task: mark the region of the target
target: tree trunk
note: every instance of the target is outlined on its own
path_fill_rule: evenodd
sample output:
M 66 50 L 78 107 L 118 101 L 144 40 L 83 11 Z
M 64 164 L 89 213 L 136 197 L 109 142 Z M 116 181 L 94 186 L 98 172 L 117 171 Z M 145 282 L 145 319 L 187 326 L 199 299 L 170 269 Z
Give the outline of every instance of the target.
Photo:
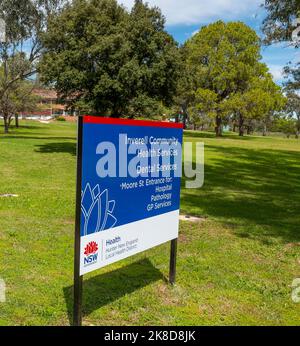
M 221 137 L 222 135 L 222 117 L 219 115 L 217 115 L 216 118 L 216 128 L 215 126 L 216 137 Z
M 187 127 L 188 114 L 187 111 L 187 106 L 185 103 L 182 107 L 183 117 L 183 128 L 186 129 Z
M 118 106 L 116 104 L 112 110 L 111 117 L 114 118 L 119 118 L 123 115 L 122 114 Z
M 9 124 L 8 117 L 4 115 L 3 114 L 4 122 L 4 133 L 7 134 L 9 133 Z
M 183 128 L 186 129 L 187 127 L 187 114 L 188 113 L 184 112 L 183 117 Z
M 239 118 L 239 136 L 244 136 L 244 118 L 240 113 Z
M 263 136 L 267 136 L 267 127 L 265 123 L 264 125 L 263 132 Z
M 236 123 L 234 121 L 233 128 L 233 132 L 236 132 Z
M 19 128 L 19 117 L 17 113 L 15 116 L 15 124 L 16 128 Z

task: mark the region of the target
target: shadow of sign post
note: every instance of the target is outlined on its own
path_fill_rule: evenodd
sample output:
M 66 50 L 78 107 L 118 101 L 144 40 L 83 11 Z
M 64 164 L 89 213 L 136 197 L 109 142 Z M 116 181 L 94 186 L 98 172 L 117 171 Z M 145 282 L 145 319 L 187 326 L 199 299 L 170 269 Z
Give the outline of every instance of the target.
M 83 316 L 88 315 L 94 311 L 106 305 L 111 303 L 124 296 L 160 280 L 165 279 L 161 272 L 153 266 L 153 264 L 148 259 L 144 259 L 110 272 L 93 277 L 84 281 L 84 287 L 82 305 L 82 312 Z M 74 320 L 73 311 L 73 300 L 74 286 L 70 286 L 63 288 L 70 324 L 72 324 Z

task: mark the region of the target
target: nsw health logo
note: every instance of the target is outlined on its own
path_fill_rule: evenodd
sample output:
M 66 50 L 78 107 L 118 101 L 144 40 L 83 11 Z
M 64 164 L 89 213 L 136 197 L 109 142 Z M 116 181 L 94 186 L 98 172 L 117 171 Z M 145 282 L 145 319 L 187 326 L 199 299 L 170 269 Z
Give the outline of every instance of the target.
M 94 241 L 90 241 L 86 246 L 84 250 L 84 267 L 97 263 L 98 259 L 98 252 L 99 248 L 97 243 Z

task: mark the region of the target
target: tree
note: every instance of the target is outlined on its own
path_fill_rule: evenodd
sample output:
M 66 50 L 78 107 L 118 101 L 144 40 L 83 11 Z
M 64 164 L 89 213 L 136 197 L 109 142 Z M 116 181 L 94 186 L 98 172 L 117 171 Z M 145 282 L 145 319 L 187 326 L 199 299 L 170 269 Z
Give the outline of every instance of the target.
M 23 81 L 36 73 L 37 63 L 40 57 L 42 49 L 41 40 L 41 33 L 46 29 L 48 17 L 53 13 L 58 10 L 61 2 L 60 0 L 1 0 L 0 5 L 0 18 L 2 23 L 4 23 L 4 29 L 3 37 L 0 43 L 0 62 L 2 70 L 0 89 L 0 104 L 5 105 L 12 95 L 18 88 L 21 81 Z M 7 134 L 10 122 L 7 112 L 7 108 L 0 109 L 4 119 L 4 129 Z
M 297 25 L 300 25 L 300 4 L 299 0 L 265 0 L 264 6 L 267 11 L 267 16 L 263 23 L 263 30 L 265 34 L 265 43 L 270 44 L 280 42 L 288 42 L 298 48 L 300 43 L 300 36 L 299 38 L 300 28 L 296 29 Z M 300 63 L 296 63 L 294 66 L 290 63 L 284 70 L 287 82 L 285 83 L 287 90 L 294 92 L 300 88 Z
M 203 28 L 187 42 L 185 48 L 187 51 L 187 64 L 192 71 L 196 81 L 194 85 L 195 91 L 200 88 L 214 93 L 217 97 L 215 112 L 216 132 L 217 137 L 222 135 L 222 121 L 224 117 L 228 116 L 224 105 L 228 99 L 236 94 L 241 94 L 248 90 L 250 81 L 256 76 L 260 76 L 263 73 L 264 69 L 259 61 L 261 59 L 260 50 L 260 40 L 256 33 L 246 25 L 240 22 L 233 22 L 226 24 L 222 21 L 218 21 Z
M 291 135 L 295 134 L 296 130 L 297 123 L 295 119 L 291 119 L 290 117 L 284 117 L 277 119 L 277 120 L 274 125 L 275 125 L 275 128 L 286 135 L 288 139 Z
M 174 112 L 176 116 L 176 122 L 182 120 L 184 128 L 186 128 L 189 116 L 189 110 L 191 110 L 194 105 L 193 103 L 195 98 L 195 90 L 197 89 L 197 85 L 193 71 L 193 67 L 187 63 L 188 55 L 188 51 L 184 45 L 180 49 L 180 56 L 181 64 L 180 69 L 181 73 L 178 79 L 175 95 L 174 104 Z
M 300 9 L 300 5 L 299 0 L 265 0 L 264 6 L 267 12 L 267 16 L 263 23 L 263 30 L 265 34 L 265 43 L 270 44 L 280 42 L 288 42 L 292 40 L 292 34 L 295 27 L 295 20 L 299 14 Z
M 215 117 L 216 116 L 218 95 L 213 91 L 199 88 L 194 95 L 194 101 L 192 106 L 190 106 L 189 111 L 191 119 L 194 125 L 194 127 L 199 126 L 203 128 L 206 124 L 210 124 Z
M 31 112 L 35 110 L 36 110 L 37 104 L 40 100 L 41 99 L 37 96 L 33 94 L 33 89 L 35 86 L 32 82 L 26 81 L 20 81 L 16 88 L 14 94 L 13 92 L 11 96 L 12 108 L 12 112 L 11 114 L 15 116 L 15 119 L 16 127 L 19 127 L 19 115 L 25 112 Z
M 295 65 L 292 65 L 290 62 L 289 65 L 284 68 L 284 76 L 286 80 L 284 84 L 285 86 L 286 91 L 289 92 L 295 93 L 296 91 L 300 89 L 300 63 L 296 63 Z
M 16 127 L 18 127 L 18 117 L 20 113 L 27 111 L 33 111 L 36 107 L 38 101 L 38 97 L 32 94 L 32 91 L 34 86 L 32 82 L 25 81 L 19 80 L 18 82 L 14 82 L 12 86 L 6 91 L 5 96 L 0 99 L 0 114 L 4 117 L 5 121 L 5 130 L 6 134 L 11 123 L 14 116 L 15 117 L 16 123 Z M 0 69 L 0 84 L 2 80 L 4 75 L 4 70 L 3 65 Z
M 294 118 L 295 117 L 297 118 L 296 127 L 296 136 L 298 139 L 300 132 L 300 96 L 298 93 L 291 91 L 290 90 L 287 94 L 287 104 L 286 111 L 290 118 Z
M 179 73 L 180 58 L 177 45 L 173 39 L 164 29 L 165 20 L 158 8 L 151 8 L 140 0 L 136 0 L 133 10 L 129 13 L 114 0 L 75 0 L 60 14 L 51 20 L 48 30 L 43 40 L 46 49 L 40 68 L 44 82 L 55 87 L 63 99 L 72 99 L 75 106 L 79 104 L 90 112 L 118 117 L 126 115 L 133 116 L 137 114 L 152 114 L 160 105 L 171 106 Z
M 267 131 L 267 127 L 274 115 L 282 111 L 286 104 L 286 99 L 283 94 L 281 87 L 274 83 L 271 74 L 267 72 L 267 68 L 265 65 L 265 72 L 262 76 L 253 78 L 253 79 L 249 84 L 249 88 L 243 93 L 237 93 L 227 99 L 223 104 L 224 109 L 228 112 L 234 114 L 238 119 L 239 135 L 243 137 L 246 123 L 250 124 L 252 120 L 258 120 L 262 122 L 264 126 L 263 134 L 266 135 Z

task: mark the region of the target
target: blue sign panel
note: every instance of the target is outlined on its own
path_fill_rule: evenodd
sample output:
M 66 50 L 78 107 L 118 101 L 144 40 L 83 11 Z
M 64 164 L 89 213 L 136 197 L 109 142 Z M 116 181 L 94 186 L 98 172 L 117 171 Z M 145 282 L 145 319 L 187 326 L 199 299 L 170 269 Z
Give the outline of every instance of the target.
M 178 225 L 180 201 L 180 187 L 182 163 L 182 125 L 171 123 L 104 118 L 85 116 L 83 123 L 81 218 L 80 232 L 81 236 L 81 258 L 80 271 L 81 275 L 163 243 L 178 237 Z

